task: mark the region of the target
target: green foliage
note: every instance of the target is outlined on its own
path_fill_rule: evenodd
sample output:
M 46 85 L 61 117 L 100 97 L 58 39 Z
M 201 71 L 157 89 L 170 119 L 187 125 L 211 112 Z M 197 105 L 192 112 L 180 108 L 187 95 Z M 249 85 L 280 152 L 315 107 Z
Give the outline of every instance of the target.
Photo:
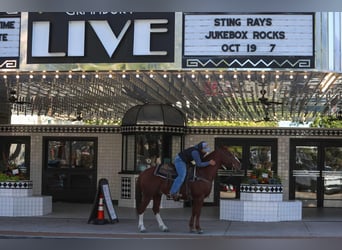
M 274 121 L 262 121 L 258 122 L 252 121 L 190 121 L 192 122 L 188 122 L 188 126 L 199 126 L 226 127 L 278 127 L 278 122 Z
M 0 181 L 19 181 L 21 179 L 19 175 L 14 176 L 10 176 L 6 174 L 2 173 L 0 173 Z
M 324 128 L 342 128 L 342 120 L 335 119 L 331 119 L 334 117 L 328 116 L 324 116 L 320 117 L 317 117 L 313 122 L 311 125 L 311 127 Z

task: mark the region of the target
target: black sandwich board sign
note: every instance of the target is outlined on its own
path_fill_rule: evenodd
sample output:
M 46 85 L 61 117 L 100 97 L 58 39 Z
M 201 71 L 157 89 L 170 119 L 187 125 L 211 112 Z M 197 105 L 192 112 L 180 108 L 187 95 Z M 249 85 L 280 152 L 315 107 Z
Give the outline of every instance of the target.
M 103 224 L 108 223 L 108 220 L 104 220 L 100 221 L 97 218 L 98 209 L 99 205 L 99 199 L 101 194 L 103 195 L 103 199 L 104 207 L 106 207 L 106 210 L 109 217 L 109 222 L 112 223 L 117 222 L 119 221 L 117 215 L 113 206 L 112 200 L 109 187 L 108 180 L 104 178 L 103 178 L 99 180 L 97 192 L 94 202 L 92 210 L 90 216 L 88 220 L 88 224 L 92 222 L 94 224 Z

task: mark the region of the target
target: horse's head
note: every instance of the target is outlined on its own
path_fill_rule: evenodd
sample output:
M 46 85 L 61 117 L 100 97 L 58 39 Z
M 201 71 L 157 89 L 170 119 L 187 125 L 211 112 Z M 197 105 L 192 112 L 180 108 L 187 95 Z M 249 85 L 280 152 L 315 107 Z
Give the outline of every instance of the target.
M 241 168 L 241 164 L 238 158 L 230 151 L 226 148 L 222 147 L 223 148 L 218 149 L 217 159 L 216 159 L 218 164 L 220 160 L 220 162 L 221 164 L 227 167 L 230 166 L 236 170 L 240 170 Z

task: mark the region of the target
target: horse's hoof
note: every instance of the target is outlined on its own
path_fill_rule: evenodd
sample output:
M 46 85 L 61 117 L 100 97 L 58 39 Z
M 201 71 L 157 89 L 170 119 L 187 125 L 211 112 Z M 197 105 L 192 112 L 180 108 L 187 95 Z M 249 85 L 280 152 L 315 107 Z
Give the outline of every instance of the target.
M 169 232 L 169 230 L 167 226 L 159 226 L 159 229 L 163 232 Z
M 143 227 L 139 226 L 138 228 L 140 233 L 145 233 L 147 231 L 145 227 Z
M 193 233 L 202 234 L 205 232 L 201 229 L 191 229 L 190 232 Z

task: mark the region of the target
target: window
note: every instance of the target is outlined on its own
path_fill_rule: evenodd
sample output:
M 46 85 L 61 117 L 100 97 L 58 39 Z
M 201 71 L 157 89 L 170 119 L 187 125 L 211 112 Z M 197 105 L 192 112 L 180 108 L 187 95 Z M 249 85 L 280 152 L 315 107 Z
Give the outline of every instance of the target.
M 11 176 L 17 176 L 21 179 L 29 179 L 30 175 L 29 166 L 30 161 L 29 158 L 29 151 L 30 153 L 29 145 L 30 139 L 22 137 L 1 137 L 0 152 L 0 172 L 5 173 Z
M 47 168 L 84 168 L 89 169 L 94 168 L 95 153 L 94 150 L 94 141 L 62 140 L 49 140 L 48 143 L 48 157 Z
M 122 172 L 131 173 L 138 173 L 148 168 L 153 167 L 161 163 L 166 162 L 171 162 L 173 157 L 181 150 L 181 143 L 180 136 L 172 135 L 168 134 L 154 133 L 143 133 L 134 135 L 130 134 L 124 136 L 123 145 L 123 163 Z

